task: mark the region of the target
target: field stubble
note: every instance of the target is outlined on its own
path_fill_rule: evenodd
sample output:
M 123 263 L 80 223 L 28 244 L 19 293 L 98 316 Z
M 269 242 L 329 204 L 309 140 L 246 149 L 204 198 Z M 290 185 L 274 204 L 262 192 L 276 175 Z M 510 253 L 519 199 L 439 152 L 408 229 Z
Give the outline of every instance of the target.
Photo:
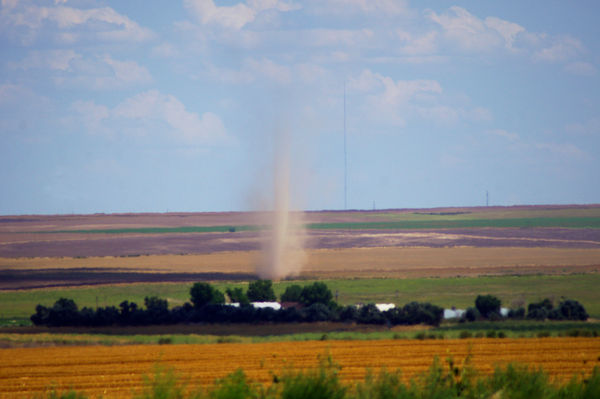
M 400 278 L 413 277 L 440 277 L 521 274 L 558 274 L 600 271 L 600 249 L 542 248 L 445 247 L 441 248 L 419 247 L 377 247 L 373 248 L 351 248 L 307 250 L 307 261 L 302 270 L 301 276 L 319 278 L 392 277 Z M 46 258 L 0 258 L 0 270 L 99 269 L 158 273 L 162 272 L 252 274 L 260 258 L 260 251 L 233 251 L 207 254 L 187 255 L 156 255 L 132 257 Z
M 589 374 L 595 366 L 600 366 L 600 340 L 592 338 L 546 338 L 542 339 L 493 339 L 416 341 L 408 340 L 358 341 L 320 341 L 255 344 L 168 345 L 121 346 L 8 349 L 0 350 L 0 397 L 30 397 L 43 392 L 49 387 L 82 391 L 94 396 L 130 397 L 133 391 L 141 388 L 143 375 L 151 373 L 154 365 L 163 364 L 173 367 L 191 386 L 210 385 L 216 379 L 242 368 L 251 380 L 267 383 L 273 380 L 273 373 L 279 374 L 286 369 L 303 369 L 317 367 L 320 357 L 330 356 L 341 366 L 340 375 L 343 381 L 352 382 L 363 379 L 368 369 L 376 371 L 382 368 L 389 370 L 401 369 L 405 381 L 427 370 L 436 356 L 443 360 L 451 356 L 458 365 L 470 354 L 473 367 L 483 374 L 490 374 L 494 367 L 516 362 L 545 370 L 551 377 L 564 381 L 576 374 Z

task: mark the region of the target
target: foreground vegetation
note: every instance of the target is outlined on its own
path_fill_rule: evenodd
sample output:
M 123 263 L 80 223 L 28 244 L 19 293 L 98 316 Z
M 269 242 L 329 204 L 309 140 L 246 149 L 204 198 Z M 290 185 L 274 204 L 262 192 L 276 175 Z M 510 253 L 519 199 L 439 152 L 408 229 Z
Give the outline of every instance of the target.
M 281 374 L 274 374 L 272 383 L 266 385 L 250 380 L 241 368 L 225 377 L 217 379 L 212 387 L 201 389 L 189 389 L 184 378 L 178 375 L 174 369 L 157 365 L 153 375 L 144 377 L 144 387 L 131 396 L 142 399 L 179 399 L 188 398 L 235 399 L 250 398 L 281 399 L 342 399 L 346 398 L 367 399 L 408 398 L 412 399 L 457 398 L 530 398 L 583 399 L 600 397 L 600 368 L 596 367 L 590 376 L 574 375 L 568 383 L 554 383 L 543 370 L 529 368 L 524 365 L 510 364 L 505 367 L 497 367 L 491 376 L 480 376 L 467 359 L 459 365 L 450 357 L 443 363 L 436 357 L 428 371 L 407 382 L 403 381 L 401 370 L 389 371 L 384 369 L 377 374 L 369 372 L 364 379 L 353 384 L 343 383 L 339 376 L 340 367 L 329 357 L 322 360 L 318 368 L 306 370 L 283 370 Z M 45 396 L 50 399 L 87 398 L 85 394 L 74 391 L 60 392 L 52 390 Z

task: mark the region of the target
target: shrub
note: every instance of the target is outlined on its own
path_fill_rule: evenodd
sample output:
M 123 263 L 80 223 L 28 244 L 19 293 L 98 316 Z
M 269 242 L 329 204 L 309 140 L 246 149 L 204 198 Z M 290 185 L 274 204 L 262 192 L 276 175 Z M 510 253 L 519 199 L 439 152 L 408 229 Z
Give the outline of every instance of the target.
M 282 378 L 281 399 L 341 399 L 345 397 L 346 393 L 346 389 L 341 383 L 337 374 L 339 369 L 329 357 L 326 361 L 321 361 L 320 367 L 316 370 L 301 371 L 294 373 L 289 373 Z
M 472 333 L 469 331 L 464 331 L 464 330 L 459 333 L 459 338 L 462 339 L 470 338 L 472 337 Z
M 370 324 L 383 324 L 387 321 L 383 316 L 382 312 L 373 304 L 368 304 L 363 306 L 358 310 L 358 314 L 357 319 L 359 323 Z
M 321 303 L 314 303 L 304 310 L 306 321 L 313 322 L 324 321 L 329 321 L 332 317 L 332 313 L 329 307 Z
M 355 306 L 351 305 L 343 308 L 340 312 L 340 320 L 343 321 L 348 322 L 352 322 L 357 321 L 358 317 L 358 310 Z
M 167 368 L 160 366 L 155 366 L 153 377 L 144 376 L 144 389 L 140 395 L 135 396 L 136 399 L 161 399 L 166 398 L 181 399 L 185 397 L 184 387 L 179 383 L 179 378 L 172 368 Z
M 467 309 L 464 316 L 467 321 L 472 322 L 473 322 L 480 318 L 480 312 L 475 308 L 471 307 Z
M 388 399 L 405 398 L 410 397 L 408 387 L 402 382 L 400 371 L 392 372 L 388 372 L 384 368 L 376 378 L 370 372 L 366 375 L 364 383 L 358 383 L 356 387 L 356 399 Z
M 520 307 L 516 309 L 510 309 L 508 313 L 508 318 L 513 319 L 517 319 L 519 320 L 524 318 L 525 316 L 525 309 L 522 307 Z
M 258 398 L 259 396 L 256 388 L 248 382 L 243 369 L 239 369 L 223 378 L 216 381 L 216 386 L 210 393 L 209 397 L 212 399 L 245 399 Z

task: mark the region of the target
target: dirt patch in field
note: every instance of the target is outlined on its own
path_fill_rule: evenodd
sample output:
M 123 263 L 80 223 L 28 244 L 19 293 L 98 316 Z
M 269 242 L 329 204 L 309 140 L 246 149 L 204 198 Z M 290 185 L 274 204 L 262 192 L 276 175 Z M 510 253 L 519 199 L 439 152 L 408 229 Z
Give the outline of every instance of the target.
M 40 269 L 36 270 L 26 269 L 17 270 L 13 269 L 0 270 L 0 290 L 29 289 L 41 288 L 85 286 L 96 285 L 108 285 L 128 283 L 158 283 L 181 282 L 214 281 L 248 281 L 256 278 L 255 274 L 245 273 L 221 273 L 217 272 L 197 273 L 156 273 L 140 272 L 132 270 L 114 270 L 99 268 L 76 268 L 74 269 Z

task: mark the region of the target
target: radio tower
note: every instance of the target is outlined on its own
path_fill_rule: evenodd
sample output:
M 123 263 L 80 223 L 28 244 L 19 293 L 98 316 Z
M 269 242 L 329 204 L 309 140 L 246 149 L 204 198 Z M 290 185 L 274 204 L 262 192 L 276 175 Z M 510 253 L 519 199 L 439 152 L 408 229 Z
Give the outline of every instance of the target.
M 344 139 L 344 194 L 344 209 L 347 210 L 347 160 L 346 137 L 346 92 L 345 79 L 344 82 L 344 88 L 343 109 L 344 113 L 343 117 Z

